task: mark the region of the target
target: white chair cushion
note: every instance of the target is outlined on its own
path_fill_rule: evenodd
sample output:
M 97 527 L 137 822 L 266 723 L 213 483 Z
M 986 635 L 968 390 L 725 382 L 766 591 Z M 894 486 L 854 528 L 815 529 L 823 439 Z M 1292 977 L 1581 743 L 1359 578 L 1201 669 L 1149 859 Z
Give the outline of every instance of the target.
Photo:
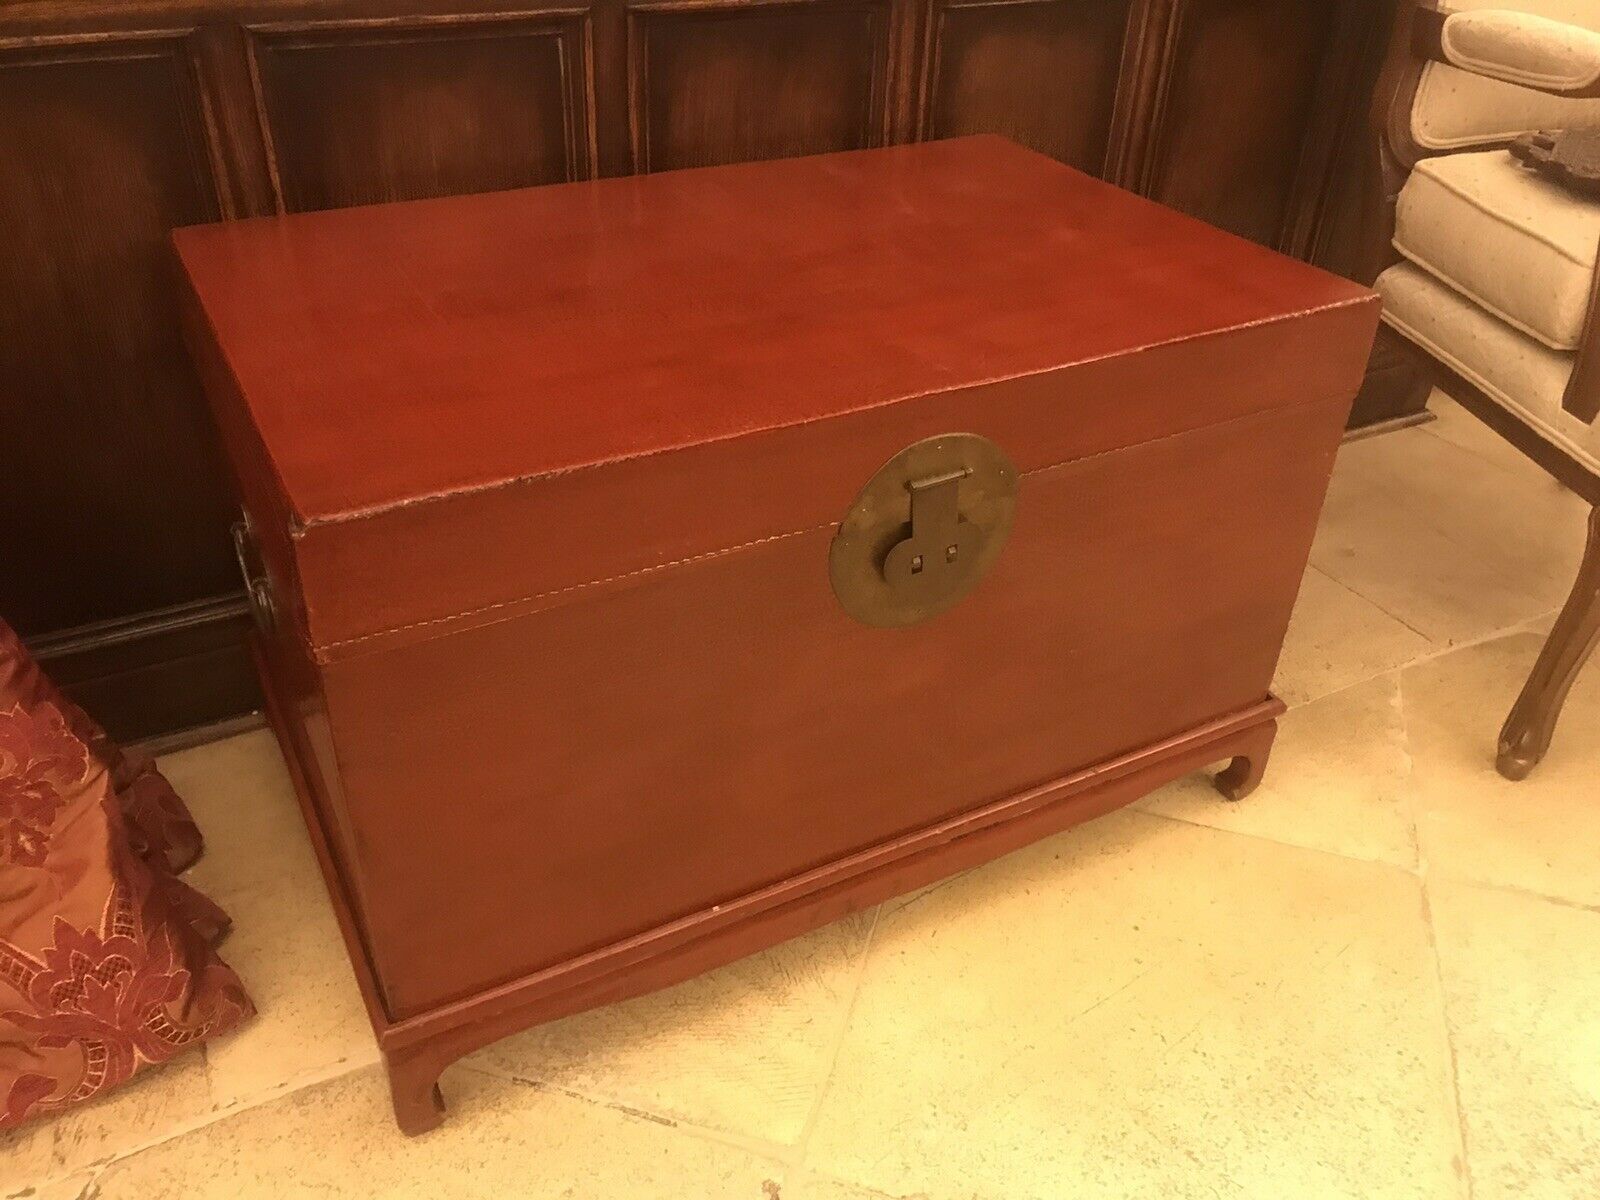
M 1584 328 L 1600 237 L 1600 202 L 1584 199 L 1524 167 L 1503 150 L 1442 156 L 1420 161 L 1401 191 L 1396 212 L 1395 247 L 1405 256 L 1523 332 L 1555 349 L 1574 350 Z
M 1422 148 L 1436 151 L 1508 142 L 1520 134 L 1537 130 L 1600 128 L 1600 99 L 1572 99 L 1551 95 L 1497 79 L 1486 78 L 1444 63 L 1430 62 L 1424 67 L 1411 112 L 1411 135 Z M 1600 32 L 1600 0 L 1450 0 L 1446 7 L 1454 11 L 1493 10 L 1517 10 Z M 1461 52 L 1470 57 L 1486 50 L 1481 38 L 1468 37 Z
M 1445 19 L 1441 34 L 1441 49 L 1448 62 L 1469 72 L 1536 89 L 1567 91 L 1591 88 L 1600 78 L 1600 34 L 1578 25 L 1556 21 L 1535 14 L 1503 9 L 1469 12 L 1453 12 Z
M 1548 348 L 1507 325 L 1414 265 L 1403 263 L 1387 269 L 1374 284 L 1383 301 L 1382 320 L 1474 385 L 1545 439 L 1561 447 L 1591 469 L 1600 471 L 1600 423 L 1588 425 L 1560 407 L 1564 391 L 1574 363 L 1573 355 Z

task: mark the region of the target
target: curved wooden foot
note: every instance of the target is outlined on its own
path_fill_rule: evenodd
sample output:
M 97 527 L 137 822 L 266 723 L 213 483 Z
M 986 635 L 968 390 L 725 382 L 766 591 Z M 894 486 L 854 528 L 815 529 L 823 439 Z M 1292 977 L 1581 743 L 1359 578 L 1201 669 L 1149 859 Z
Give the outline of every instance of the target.
M 385 1052 L 385 1063 L 396 1122 L 403 1133 L 411 1137 L 430 1131 L 441 1123 L 445 1114 L 445 1106 L 438 1080 L 445 1064 L 424 1048 Z
M 1243 736 L 1240 748 L 1227 767 L 1215 777 L 1214 783 L 1218 791 L 1229 801 L 1240 801 L 1254 791 L 1263 778 L 1277 730 L 1277 723 L 1274 719 Z
M 1591 513 L 1587 546 L 1575 585 L 1500 733 L 1496 766 L 1501 775 L 1513 781 L 1525 779 L 1544 757 L 1550 745 L 1564 702 L 1577 674 L 1600 641 L 1600 506 Z

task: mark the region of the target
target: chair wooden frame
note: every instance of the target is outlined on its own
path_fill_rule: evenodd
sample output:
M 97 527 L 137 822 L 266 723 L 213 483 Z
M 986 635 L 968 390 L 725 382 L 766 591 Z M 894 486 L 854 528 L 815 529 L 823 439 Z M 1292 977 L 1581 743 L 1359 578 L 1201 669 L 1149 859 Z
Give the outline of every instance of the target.
M 1577 674 L 1600 641 L 1600 473 L 1518 419 L 1471 382 L 1412 343 L 1404 343 L 1422 362 L 1436 385 L 1591 506 L 1586 548 L 1573 589 L 1500 733 L 1496 768 L 1508 779 L 1524 779 L 1547 754 L 1564 702 Z M 1382 239 L 1372 246 L 1371 278 L 1400 258 L 1392 247 L 1396 201 L 1409 173 L 1419 160 L 1435 153 L 1419 145 L 1411 134 L 1411 113 L 1425 65 L 1430 61 L 1446 61 L 1441 37 L 1448 10 L 1417 0 L 1405 0 L 1374 97 L 1373 122 L 1377 138 L 1380 219 L 1372 223 Z M 1592 424 L 1600 410 L 1600 276 L 1598 271 L 1572 374 L 1563 397 L 1564 410 Z M 1600 95 L 1600 87 L 1554 93 L 1575 96 Z M 1507 143 L 1484 143 L 1462 149 L 1483 150 Z

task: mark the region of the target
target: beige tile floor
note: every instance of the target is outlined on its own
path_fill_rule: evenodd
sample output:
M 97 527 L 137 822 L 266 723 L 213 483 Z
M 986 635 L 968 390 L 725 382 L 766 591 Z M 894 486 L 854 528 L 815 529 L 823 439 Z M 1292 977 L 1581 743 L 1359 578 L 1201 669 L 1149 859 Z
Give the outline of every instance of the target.
M 1493 737 L 1577 566 L 1583 508 L 1441 399 L 1436 424 L 1345 446 L 1280 669 L 1279 690 L 1291 704 L 1267 782 L 1248 802 L 1230 806 L 1194 777 L 1125 811 L 666 992 L 564 1021 L 499 1043 L 446 1073 L 451 1117 L 439 1132 L 408 1141 L 392 1127 L 374 1046 L 273 743 L 259 732 L 171 756 L 162 764 L 195 808 L 212 846 L 194 876 L 236 916 L 226 951 L 262 1007 L 254 1025 L 96 1105 L 0 1141 L 0 1195 L 41 1198 L 328 1196 L 1008 1200 L 1114 1197 L 1597 1198 L 1600 1188 L 1600 663 L 1579 682 L 1551 759 L 1526 783 L 1506 784 L 1492 770 Z

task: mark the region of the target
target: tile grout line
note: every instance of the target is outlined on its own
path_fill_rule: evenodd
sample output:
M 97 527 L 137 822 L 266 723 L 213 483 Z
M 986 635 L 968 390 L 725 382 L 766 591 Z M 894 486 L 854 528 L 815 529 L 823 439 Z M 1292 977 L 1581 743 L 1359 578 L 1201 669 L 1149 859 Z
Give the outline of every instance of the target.
M 1419 876 L 1419 841 L 1416 833 L 1414 813 L 1407 802 L 1413 854 L 1409 863 L 1398 863 L 1387 859 L 1366 857 L 1326 847 L 1294 842 L 1263 833 L 1231 828 L 1192 818 L 1143 807 L 1140 800 L 1126 806 L 1128 811 L 1208 830 L 1254 839 L 1276 846 L 1336 857 L 1349 861 L 1393 869 L 1414 876 Z M 1394 678 L 1395 695 L 1394 704 L 1398 713 L 1408 782 L 1412 764 L 1408 736 L 1403 713 L 1400 707 L 1403 667 L 1385 671 L 1290 708 L 1292 712 L 1366 686 L 1390 676 Z M 1232 803 L 1218 796 L 1218 802 L 1225 805 Z M 1193 774 L 1211 774 L 1208 769 Z M 1247 798 L 1237 803 L 1247 804 L 1251 801 Z
M 1403 665 L 1291 707 L 1298 709 L 1367 685 L 1390 674 L 1394 675 L 1396 692 L 1394 702 L 1402 735 L 1406 767 L 1405 807 L 1417 857 L 1414 871 L 1421 877 L 1423 873 L 1422 840 L 1416 808 L 1414 782 L 1415 757 L 1411 749 L 1409 719 L 1404 706 L 1404 673 L 1412 668 L 1433 662 L 1455 652 L 1471 650 L 1519 633 L 1542 634 L 1532 624 L 1559 613 L 1558 607 L 1473 641 L 1456 644 Z M 1442 881 L 1466 887 L 1517 896 L 1571 910 L 1600 915 L 1600 904 L 1577 900 L 1515 884 L 1448 874 L 1440 877 Z M 1297 843 L 1281 842 L 1291 847 Z
M 1473 1200 L 1474 1189 L 1466 1114 L 1462 1100 L 1459 1067 L 1432 902 L 1430 865 L 1424 852 L 1417 812 L 1416 761 L 1413 750 L 1409 715 L 1406 709 L 1403 674 L 1397 672 L 1395 702 L 1406 766 L 1402 797 L 1412 830 L 1421 907 L 1428 951 L 1432 958 L 1444 1050 L 1449 1101 L 1454 1115 L 1458 1150 L 1460 1157 L 1459 1177 L 1464 1190 L 1464 1200 Z
M 1538 632 L 1524 628 L 1527 622 L 1498 631 L 1477 642 L 1460 644 L 1399 667 L 1383 671 L 1361 680 L 1291 706 L 1289 712 L 1295 712 L 1393 675 L 1396 689 L 1395 705 L 1400 714 L 1400 723 L 1404 740 L 1407 786 L 1404 806 L 1414 853 L 1412 863 L 1406 864 L 1288 840 L 1259 832 L 1232 828 L 1195 818 L 1143 807 L 1141 800 L 1125 806 L 1128 811 L 1208 830 L 1251 838 L 1282 847 L 1335 856 L 1351 861 L 1391 867 L 1422 878 L 1421 836 L 1410 784 L 1415 761 L 1410 749 L 1409 727 L 1403 710 L 1403 673 L 1415 666 L 1423 665 L 1456 651 L 1470 650 L 1499 638 L 1521 632 Z M 1600 915 L 1600 902 L 1587 902 L 1515 884 L 1447 874 L 1441 880 L 1455 885 L 1519 897 L 1574 911 Z
M 1461 1158 L 1460 1177 L 1464 1187 L 1465 1200 L 1473 1200 L 1475 1193 L 1468 1128 L 1460 1083 L 1460 1073 L 1454 1033 L 1434 917 L 1429 876 L 1425 863 L 1421 878 L 1421 894 L 1422 914 L 1435 969 L 1435 981 L 1438 992 L 1450 1100 L 1456 1119 L 1456 1131 Z
M 1506 895 L 1545 904 L 1575 912 L 1600 915 L 1600 904 L 1575 900 L 1535 890 L 1515 884 L 1487 881 L 1464 876 L 1459 877 L 1447 875 L 1441 877 L 1441 881 L 1460 887 Z
M 1459 541 L 1461 527 L 1460 522 L 1438 523 L 1427 514 L 1413 506 L 1404 506 L 1417 513 L 1418 518 L 1429 531 L 1439 536 L 1454 549 L 1466 549 Z M 1495 468 L 1498 474 L 1514 477 L 1522 473 L 1492 461 L 1476 451 L 1444 438 L 1434 438 L 1440 445 Z M 1426 434 L 1430 431 L 1422 427 L 1416 427 L 1395 431 L 1401 435 L 1412 432 Z M 1387 482 L 1377 485 L 1387 491 L 1393 488 L 1393 483 Z M 1559 484 L 1557 491 L 1570 491 Z
M 1308 569 L 1317 571 L 1340 588 L 1373 607 L 1421 638 L 1431 646 L 1437 645 L 1435 639 L 1422 630 L 1413 625 L 1402 616 L 1389 610 L 1376 600 L 1366 595 L 1324 567 L 1308 561 Z
M 1411 840 L 1413 872 L 1421 879 L 1423 867 L 1422 839 L 1415 800 L 1416 757 L 1413 749 L 1409 718 L 1405 705 L 1404 670 L 1395 671 L 1393 704 L 1399 735 L 1399 748 L 1404 764 L 1400 800 L 1404 811 Z
M 1540 631 L 1530 628 L 1533 623 L 1554 615 L 1560 611 L 1559 607 L 1540 612 L 1512 625 L 1501 627 L 1471 639 L 1440 645 L 1376 603 L 1318 567 L 1310 566 L 1338 586 L 1354 595 L 1425 639 L 1433 649 L 1426 653 L 1394 666 L 1383 669 L 1327 692 L 1287 704 L 1289 711 L 1298 710 L 1318 701 L 1373 682 L 1385 676 L 1428 664 L 1455 652 L 1478 648 L 1500 639 L 1524 632 L 1540 635 Z
M 458 1068 L 487 1078 L 560 1096 L 587 1105 L 608 1109 L 635 1120 L 647 1120 L 700 1140 L 737 1149 L 787 1169 L 815 1175 L 802 1165 L 804 1149 L 819 1114 L 823 1096 L 848 1030 L 882 910 L 881 904 L 873 908 L 863 944 L 856 957 L 849 998 L 832 1041 L 816 1099 L 811 1104 L 799 1138 L 792 1145 L 702 1124 L 684 1118 L 513 1072 L 503 1072 L 471 1062 L 460 1062 Z
M 796 1169 L 806 1182 L 821 1182 L 845 1188 L 864 1197 L 868 1200 L 929 1200 L 925 1193 L 914 1193 L 908 1196 L 892 1194 L 874 1186 L 860 1183 L 812 1168 L 802 1167 Z
M 81 1172 L 91 1172 L 90 1184 L 97 1184 L 119 1165 L 148 1151 L 199 1132 L 215 1124 L 289 1098 L 301 1092 L 336 1080 L 376 1065 L 371 1063 L 344 1065 L 342 1061 L 326 1074 L 312 1073 L 271 1089 L 213 1107 L 160 1133 L 102 1157 L 88 1161 L 57 1174 L 49 1174 L 29 1186 L 35 1189 L 59 1183 Z M 203 1043 L 197 1049 L 203 1060 L 208 1088 L 210 1080 L 209 1044 Z M 157 1072 L 180 1064 L 182 1059 L 160 1065 Z M 30 1194 L 26 1189 L 21 1193 L 7 1193 L 10 1200 Z
M 816 1095 L 793 1149 L 793 1167 L 803 1172 L 809 1172 L 806 1162 L 812 1138 L 833 1079 L 836 1068 L 852 1023 L 856 1007 L 863 989 L 869 959 L 875 944 L 883 912 L 883 904 L 874 907 L 870 924 L 859 955 L 854 979 L 849 999 L 841 1016 Z
M 1502 475 L 1516 477 L 1524 474 L 1523 470 L 1524 460 L 1514 460 L 1515 465 L 1497 459 L 1477 448 L 1444 436 L 1434 428 L 1438 420 L 1413 427 L 1444 445 L 1450 447 L 1494 468 Z M 1509 446 L 1507 442 L 1497 440 L 1496 445 Z M 1477 423 L 1477 418 L 1471 417 L 1472 422 Z
M 1325 847 L 1292 842 L 1265 834 L 1225 827 L 1190 818 L 1138 807 L 1136 802 L 1122 810 L 1143 816 L 1180 824 L 1213 832 L 1262 842 L 1274 846 L 1337 858 L 1346 861 L 1395 870 L 1414 877 L 1418 875 L 1417 867 L 1382 859 L 1369 858 Z M 1217 804 L 1235 803 L 1218 796 Z M 1237 803 L 1249 803 L 1248 799 Z
M 697 1141 L 738 1150 L 777 1167 L 789 1168 L 791 1147 L 756 1136 L 718 1128 L 615 1099 L 589 1093 L 516 1073 L 503 1073 L 462 1059 L 450 1069 L 467 1072 L 503 1084 L 507 1084 L 612 1112 L 627 1120 L 647 1122 Z

